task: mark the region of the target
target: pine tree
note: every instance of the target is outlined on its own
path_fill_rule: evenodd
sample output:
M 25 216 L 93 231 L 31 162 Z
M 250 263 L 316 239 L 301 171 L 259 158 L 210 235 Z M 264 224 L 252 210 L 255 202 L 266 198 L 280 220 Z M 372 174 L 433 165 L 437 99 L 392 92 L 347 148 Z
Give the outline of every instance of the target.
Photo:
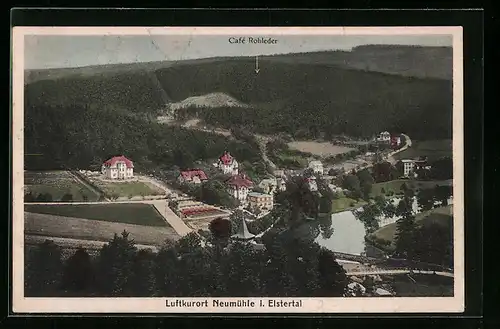
M 78 248 L 72 256 L 66 260 L 64 268 L 62 284 L 63 289 L 71 294 L 84 295 L 91 290 L 94 282 L 94 271 L 90 256 L 84 248 Z
M 412 257 L 415 246 L 415 229 L 416 231 L 415 217 L 412 211 L 411 199 L 407 198 L 403 198 L 400 202 L 397 208 L 397 212 L 400 217 L 396 222 L 397 226 L 396 237 L 396 252 L 398 256 L 403 258 L 408 259 Z
M 61 274 L 63 266 L 61 258 L 61 249 L 50 240 L 46 240 L 45 242 L 29 250 L 25 262 L 25 296 L 44 297 L 48 297 L 58 295 L 59 293 Z
M 97 273 L 99 273 L 99 289 L 101 295 L 108 296 L 124 296 L 128 288 L 127 286 L 133 272 L 133 263 L 137 250 L 134 245 L 134 241 L 128 238 L 129 233 L 125 231 L 119 237 L 116 233 L 112 240 L 102 248 L 99 254 L 97 262 Z

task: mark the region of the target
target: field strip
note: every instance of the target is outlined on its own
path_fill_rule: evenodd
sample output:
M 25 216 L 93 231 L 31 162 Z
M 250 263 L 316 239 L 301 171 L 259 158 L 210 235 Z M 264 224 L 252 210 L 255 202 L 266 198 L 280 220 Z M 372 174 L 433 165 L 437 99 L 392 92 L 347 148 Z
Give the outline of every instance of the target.
M 34 235 L 25 235 L 25 244 L 29 245 L 38 244 L 42 243 L 47 240 L 51 240 L 52 241 L 59 246 L 65 248 L 70 248 L 81 247 L 87 249 L 100 249 L 109 242 L 107 242 L 92 240 L 87 240 L 68 238 L 54 237 L 50 236 Z M 134 246 L 140 250 L 148 249 L 154 252 L 158 252 L 158 247 L 151 245 L 135 244 Z
M 99 241 L 110 241 L 114 236 L 114 234 L 121 234 L 124 230 L 130 233 L 130 237 L 139 244 L 152 245 L 161 245 L 167 240 L 177 240 L 180 236 L 170 227 L 156 227 L 95 220 L 35 213 L 30 213 L 26 212 L 24 215 L 24 230 L 25 234 L 42 235 L 53 236 L 72 239 L 92 240 Z

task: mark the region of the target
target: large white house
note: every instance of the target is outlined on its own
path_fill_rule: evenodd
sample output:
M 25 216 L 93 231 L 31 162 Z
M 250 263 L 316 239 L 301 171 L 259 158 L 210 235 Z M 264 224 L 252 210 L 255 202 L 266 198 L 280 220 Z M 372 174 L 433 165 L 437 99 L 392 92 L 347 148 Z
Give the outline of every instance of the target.
M 411 177 L 409 176 L 413 173 L 415 166 L 415 161 L 411 159 L 404 159 L 400 162 L 401 164 L 404 178 L 405 177 Z
M 224 174 L 238 175 L 238 163 L 234 157 L 228 152 L 227 151 L 220 157 L 219 157 L 218 161 L 215 165 L 221 170 L 222 170 Z
M 126 156 L 120 155 L 122 156 L 116 156 L 104 162 L 102 166 L 101 171 L 104 176 L 109 179 L 125 179 L 132 178 L 134 174 L 133 171 L 134 169 L 133 162 L 125 157 Z
M 384 143 L 390 143 L 391 139 L 391 134 L 387 131 L 383 131 L 385 132 L 382 132 L 377 136 L 376 141 Z
M 238 174 L 240 175 L 235 175 L 230 178 L 226 183 L 228 187 L 228 193 L 240 202 L 245 203 L 250 190 L 253 186 L 253 182 L 244 174 Z

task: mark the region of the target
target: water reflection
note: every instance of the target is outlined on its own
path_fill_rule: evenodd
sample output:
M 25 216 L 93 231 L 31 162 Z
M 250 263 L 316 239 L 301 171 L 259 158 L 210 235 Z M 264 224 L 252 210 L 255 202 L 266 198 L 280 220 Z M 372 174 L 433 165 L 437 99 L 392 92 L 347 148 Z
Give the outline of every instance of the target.
M 318 244 L 333 251 L 359 255 L 365 251 L 365 228 L 363 223 L 356 219 L 352 211 L 346 211 L 332 214 L 331 219 L 331 233 L 329 238 L 324 236 L 323 234 L 319 235 L 315 240 Z
M 308 232 L 308 238 L 315 241 L 320 245 L 333 251 L 359 255 L 366 255 L 372 257 L 385 257 L 384 252 L 370 245 L 365 243 L 365 237 L 366 233 L 364 224 L 358 220 L 352 211 L 346 211 L 333 214 L 330 218 L 324 218 L 318 223 L 310 224 L 303 228 L 304 232 Z M 381 215 L 378 219 L 380 227 L 396 222 L 397 216 L 386 217 Z M 414 197 L 412 207 L 415 214 L 420 212 L 417 200 Z M 400 202 L 401 198 L 394 198 L 390 200 L 395 206 Z M 448 204 L 453 204 L 453 198 L 449 198 Z

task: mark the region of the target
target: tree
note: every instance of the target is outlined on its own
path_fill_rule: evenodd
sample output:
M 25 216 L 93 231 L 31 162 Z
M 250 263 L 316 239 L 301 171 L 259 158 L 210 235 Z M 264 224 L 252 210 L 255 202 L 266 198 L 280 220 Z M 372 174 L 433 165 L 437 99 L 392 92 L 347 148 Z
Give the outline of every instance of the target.
M 432 222 L 426 223 L 417 229 L 416 234 L 416 239 L 418 242 L 415 247 L 414 256 L 416 260 L 428 263 L 443 265 L 449 268 L 453 268 L 453 232 L 452 219 L 451 216 L 447 222 Z
M 62 270 L 63 266 L 61 258 L 61 249 L 50 240 L 45 240 L 43 243 L 29 249 L 25 262 L 25 295 L 33 297 L 49 297 L 58 295 L 58 290 L 60 287 Z
M 415 217 L 412 211 L 412 205 L 411 200 L 407 198 L 403 198 L 399 203 L 397 209 L 397 214 L 401 217 L 396 221 L 397 226 L 396 235 L 396 251 L 397 255 L 406 259 L 411 259 L 415 248 L 415 229 L 416 231 Z
M 444 157 L 433 162 L 431 166 L 430 173 L 431 178 L 435 180 L 443 180 L 452 179 L 453 177 L 453 161 L 451 157 Z
M 133 258 L 131 273 L 127 286 L 126 295 L 136 297 L 150 297 L 155 295 L 154 261 L 156 256 L 151 250 L 144 249 L 137 252 Z
M 393 166 L 388 162 L 380 162 L 382 163 L 378 163 L 374 164 L 373 169 L 373 175 L 375 182 L 380 183 L 380 182 L 384 182 L 396 179 L 398 175 L 397 172 L 396 168 Z
M 328 214 L 332 212 L 332 199 L 326 195 L 322 195 L 320 198 L 319 205 L 319 212 L 322 213 L 326 213 Z
M 36 198 L 35 197 L 31 191 L 28 192 L 28 193 L 24 195 L 24 202 L 34 202 Z
M 67 193 L 63 195 L 61 199 L 62 202 L 70 202 L 74 199 L 73 198 L 72 194 L 68 193 Z
M 421 189 L 417 194 L 417 200 L 418 204 L 422 211 L 425 211 L 430 210 L 433 208 L 435 199 L 434 192 L 432 189 Z
M 371 233 L 379 228 L 378 218 L 382 213 L 382 209 L 377 206 L 379 205 L 372 203 L 366 205 L 359 211 L 355 211 L 356 216 L 365 226 L 367 233 Z
M 129 233 L 124 230 L 119 237 L 116 233 L 113 239 L 101 249 L 97 260 L 98 286 L 101 295 L 108 296 L 125 296 L 129 291 L 129 281 L 132 275 L 133 263 L 137 250 L 133 240 L 129 239 Z
M 346 292 L 348 281 L 345 275 L 345 270 L 337 262 L 334 255 L 331 251 L 321 248 L 318 257 L 319 286 L 318 296 L 324 297 L 329 296 L 343 296 Z
M 442 207 L 443 206 L 447 206 L 448 204 L 448 199 L 451 197 L 452 193 L 452 186 L 441 185 L 437 185 L 434 189 L 434 193 L 436 201 L 440 202 Z
M 232 230 L 231 223 L 228 219 L 222 218 L 219 217 L 211 221 L 209 225 L 209 229 L 212 234 L 212 235 L 216 240 L 221 239 L 227 239 L 231 236 Z
M 71 257 L 66 260 L 64 267 L 62 286 L 65 291 L 83 296 L 90 292 L 91 287 L 94 283 L 95 275 L 92 263 L 89 255 L 85 249 L 79 247 Z
M 353 194 L 354 197 L 360 197 L 361 195 L 361 191 L 360 182 L 357 176 L 350 174 L 352 175 L 348 175 L 344 178 L 342 186 Z
M 54 199 L 52 199 L 52 195 L 49 193 L 40 193 L 36 198 L 36 202 L 50 202 Z

